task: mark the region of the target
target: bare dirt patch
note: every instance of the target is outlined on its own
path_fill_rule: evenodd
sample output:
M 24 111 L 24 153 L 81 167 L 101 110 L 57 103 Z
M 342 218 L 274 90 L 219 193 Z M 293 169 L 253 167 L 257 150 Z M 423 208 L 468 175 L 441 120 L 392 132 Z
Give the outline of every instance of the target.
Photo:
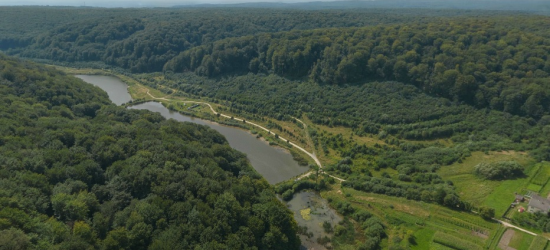
M 503 235 L 500 240 L 499 245 L 498 243 L 499 248 L 503 249 L 504 250 L 515 250 L 517 249 L 508 246 L 515 233 L 516 232 L 512 229 L 507 229 L 507 230 Z
M 484 239 L 488 239 L 488 235 L 478 232 L 474 231 L 472 231 L 472 234 L 475 236 L 477 236 Z

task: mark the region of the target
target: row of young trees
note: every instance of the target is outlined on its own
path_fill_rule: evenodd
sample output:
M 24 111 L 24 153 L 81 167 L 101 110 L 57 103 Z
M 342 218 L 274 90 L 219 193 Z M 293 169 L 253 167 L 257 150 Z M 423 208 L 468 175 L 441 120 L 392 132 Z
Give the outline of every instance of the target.
M 331 127 L 342 126 L 353 129 L 354 134 L 361 136 L 374 135 L 380 139 L 430 140 L 441 138 L 452 139 L 455 143 L 462 144 L 462 148 L 440 152 L 433 150 L 435 155 L 440 155 L 439 164 L 456 161 L 458 151 L 513 150 L 531 150 L 538 160 L 550 159 L 548 148 L 550 140 L 550 115 L 543 116 L 538 122 L 531 118 L 516 116 L 503 112 L 486 109 L 477 109 L 469 105 L 454 103 L 444 98 L 431 97 L 413 86 L 395 82 L 372 82 L 359 85 L 323 85 L 284 78 L 276 75 L 250 74 L 240 76 L 211 79 L 190 73 L 183 74 L 166 74 L 162 84 L 190 94 L 208 98 L 245 115 L 267 116 L 283 120 L 288 116 L 300 117 L 304 114 L 314 123 Z M 313 133 L 314 141 L 319 145 L 318 152 L 328 152 L 329 147 L 342 154 L 357 154 L 345 149 L 350 145 L 347 138 L 330 138 Z M 140 78 L 141 81 L 152 86 L 159 83 L 153 75 Z M 417 145 L 403 144 L 404 151 L 413 152 Z M 343 142 L 346 146 L 340 147 Z
M 146 111 L 130 110 L 110 104 L 107 95 L 98 88 L 51 69 L 0 55 L 0 194 L 0 245 L 9 249 L 298 249 L 300 241 L 296 235 L 297 227 L 289 210 L 277 200 L 269 184 L 254 171 L 243 154 L 231 148 L 223 136 L 208 127 L 165 119 L 159 114 Z

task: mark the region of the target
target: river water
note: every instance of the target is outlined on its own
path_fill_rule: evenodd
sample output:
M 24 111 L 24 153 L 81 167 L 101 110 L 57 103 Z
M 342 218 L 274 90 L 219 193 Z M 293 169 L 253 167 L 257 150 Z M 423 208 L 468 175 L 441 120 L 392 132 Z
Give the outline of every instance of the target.
M 212 122 L 196 118 L 189 117 L 176 112 L 172 112 L 159 103 L 155 102 L 148 102 L 130 107 L 130 109 L 144 109 L 160 113 L 164 118 L 185 122 L 191 122 L 211 127 L 224 135 L 231 147 L 246 154 L 253 168 L 267 180 L 271 184 L 275 184 L 290 179 L 307 171 L 310 168 L 300 166 L 293 159 L 289 152 L 284 149 L 270 146 L 264 141 L 258 139 L 253 135 L 247 131 L 233 127 L 225 126 Z M 125 103 L 131 100 L 127 90 L 127 85 L 117 78 L 108 76 L 84 75 L 75 76 L 106 91 L 113 102 L 118 105 Z
M 109 76 L 95 75 L 75 75 L 75 77 L 79 78 L 86 82 L 99 87 L 105 91 L 106 91 L 111 101 L 117 105 L 120 105 L 128 102 L 132 99 L 127 89 L 128 87 L 127 85 L 117 78 Z

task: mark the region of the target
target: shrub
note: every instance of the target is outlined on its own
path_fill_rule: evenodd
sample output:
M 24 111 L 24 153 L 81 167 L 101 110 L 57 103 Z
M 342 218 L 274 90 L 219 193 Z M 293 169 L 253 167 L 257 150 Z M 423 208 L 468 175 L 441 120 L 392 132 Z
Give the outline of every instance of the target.
M 489 163 L 480 163 L 475 166 L 475 173 L 482 178 L 492 180 L 498 180 L 511 179 L 523 175 L 522 168 L 517 162 L 513 161 L 501 161 L 503 162 Z

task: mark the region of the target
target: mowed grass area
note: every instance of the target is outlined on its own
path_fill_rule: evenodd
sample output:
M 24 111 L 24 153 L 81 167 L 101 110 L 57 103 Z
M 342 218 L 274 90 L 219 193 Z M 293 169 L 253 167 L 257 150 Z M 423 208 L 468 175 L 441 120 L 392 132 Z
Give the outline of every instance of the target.
M 545 250 L 548 246 L 548 241 L 545 237 L 541 236 L 536 236 L 529 247 L 529 250 Z
M 519 250 L 522 249 L 530 249 L 531 244 L 535 238 L 535 236 L 516 230 L 515 229 L 515 233 L 510 242 L 508 246 Z
M 523 178 L 521 179 L 502 181 L 499 186 L 497 184 L 493 190 L 481 204 L 488 207 L 495 208 L 495 217 L 502 217 L 508 208 L 514 200 L 514 192 L 520 193 L 525 186 L 527 179 Z
M 542 197 L 547 197 L 550 192 L 550 162 L 542 162 L 537 164 L 533 168 L 531 178 L 527 189 L 539 193 Z
M 462 246 L 478 249 L 485 249 L 490 245 L 498 245 L 492 241 L 498 241 L 501 236 L 493 236 L 500 233 L 501 225 L 491 221 L 486 221 L 472 213 L 456 211 L 433 204 L 409 200 L 401 198 L 363 192 L 347 188 L 340 189 L 340 185 L 335 185 L 331 191 L 322 192 L 322 197 L 332 200 L 349 202 L 355 209 L 364 209 L 383 220 L 387 226 L 388 239 L 385 243 L 388 248 L 394 246 L 410 247 L 412 249 L 454 249 L 439 242 L 447 235 L 456 243 Z M 397 242 L 393 240 L 397 237 L 404 240 Z
M 529 175 L 533 162 L 532 158 L 523 152 L 507 151 L 501 152 L 490 152 L 486 154 L 482 152 L 473 152 L 471 156 L 467 158 L 461 163 L 455 163 L 449 166 L 442 167 L 438 172 L 445 180 L 449 180 L 453 182 L 461 198 L 473 204 L 479 204 L 490 207 L 495 208 L 497 216 L 501 216 L 506 210 L 514 198 L 514 192 L 521 192 L 526 186 L 530 177 L 528 174 L 526 177 L 512 180 L 498 181 L 484 180 L 476 176 L 474 172 L 475 166 L 482 162 L 515 161 L 523 166 L 527 166 L 525 170 Z
M 436 231 L 434 229 L 426 228 L 422 228 L 414 232 L 413 236 L 414 236 L 415 241 L 413 241 L 417 244 L 411 245 L 411 249 L 430 249 L 430 245 L 432 244 L 432 239 Z

